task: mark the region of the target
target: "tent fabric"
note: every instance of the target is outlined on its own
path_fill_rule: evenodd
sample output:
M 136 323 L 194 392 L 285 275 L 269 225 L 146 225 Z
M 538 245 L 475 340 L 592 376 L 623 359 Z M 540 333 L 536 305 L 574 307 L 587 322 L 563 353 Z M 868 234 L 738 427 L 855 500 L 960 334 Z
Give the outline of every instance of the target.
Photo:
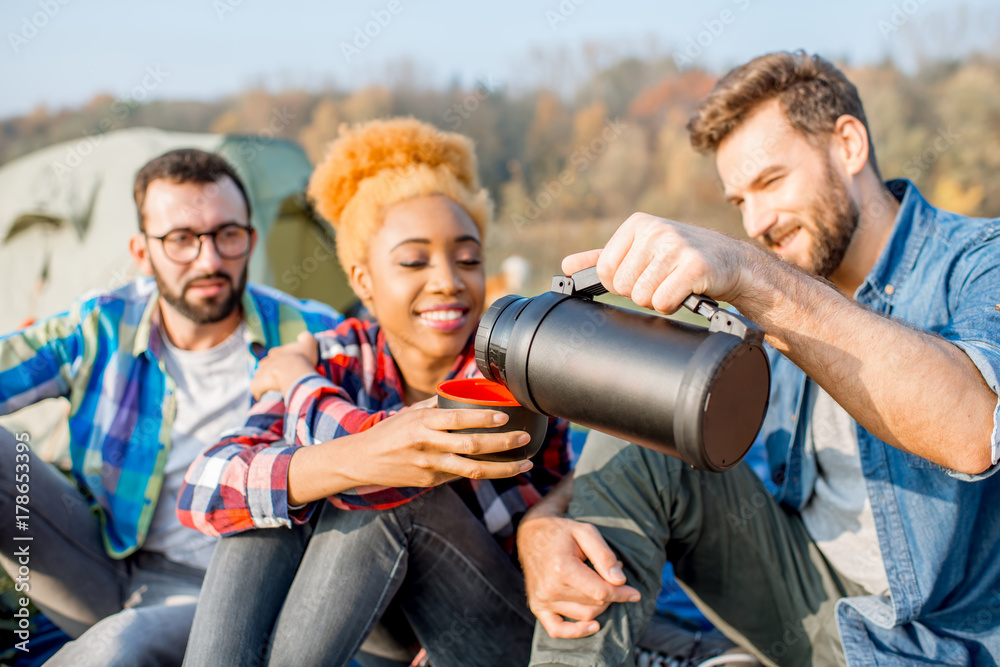
M 270 139 L 256 136 L 226 136 L 217 151 L 235 167 L 244 183 L 253 204 L 253 224 L 265 239 L 269 236 L 273 222 L 284 200 L 288 197 L 304 191 L 313 168 L 304 151 L 297 145 L 287 141 Z M 266 252 L 255 252 L 251 259 L 250 277 L 253 281 L 275 285 L 275 277 Z
M 218 135 L 172 133 L 150 129 L 136 129 L 93 135 L 48 147 L 5 164 L 0 170 L 0 264 L 5 267 L 5 279 L 0 290 L 0 332 L 12 331 L 28 316 L 40 318 L 64 311 L 75 297 L 88 290 L 117 287 L 134 277 L 134 267 L 128 252 L 128 238 L 138 229 L 132 191 L 135 174 L 150 158 L 176 148 L 192 147 L 215 152 L 225 139 Z M 44 288 L 37 294 L 37 303 L 32 303 L 32 286 L 47 264 L 48 273 Z M 18 224 L 31 216 L 40 221 L 35 224 Z M 52 224 L 40 223 L 47 218 Z
M 299 298 L 314 299 L 325 302 L 347 316 L 357 304 L 357 299 L 351 288 L 347 277 L 336 258 L 336 244 L 331 226 L 324 222 L 317 223 L 306 203 L 305 194 L 286 198 L 274 218 L 266 240 L 266 252 L 273 275 L 272 285 Z
M 190 147 L 219 153 L 229 160 L 245 183 L 253 208 L 252 224 L 259 230 L 261 245 L 251 258 L 249 280 L 274 286 L 298 296 L 308 295 L 338 307 L 354 300 L 334 255 L 326 257 L 332 242 L 327 224 L 314 218 L 301 197 L 312 168 L 302 148 L 292 142 L 265 137 L 167 132 L 148 127 L 90 135 L 39 150 L 0 166 L 0 259 L 7 277 L 0 287 L 0 332 L 11 331 L 29 317 L 40 318 L 63 311 L 76 296 L 91 289 L 114 288 L 134 278 L 135 269 L 128 252 L 128 238 L 138 229 L 131 188 L 137 171 L 152 158 L 175 148 Z M 289 197 L 299 202 L 297 239 L 304 235 L 307 241 L 281 247 L 280 274 L 268 250 L 270 231 Z M 323 270 L 302 271 L 314 264 L 317 256 L 324 259 Z M 41 289 L 32 289 L 41 275 L 46 277 Z M 287 279 L 290 268 L 296 279 Z
M 298 297 L 321 300 L 344 312 L 356 301 L 337 261 L 330 227 L 313 216 L 302 195 L 312 168 L 303 150 L 292 142 L 267 137 L 169 132 L 147 127 L 100 134 L 82 134 L 81 138 L 44 148 L 0 166 L 0 266 L 4 267 L 0 290 L 0 334 L 16 329 L 29 318 L 39 319 L 65 311 L 76 297 L 93 289 L 113 289 L 133 279 L 137 271 L 128 251 L 129 237 L 138 230 L 132 190 L 136 172 L 152 158 L 176 148 L 196 148 L 221 154 L 230 161 L 245 184 L 254 210 L 252 221 L 260 236 L 249 267 L 249 280 L 269 284 Z M 0 425 L 12 430 L 29 430 L 37 450 L 57 449 L 68 434 L 62 424 L 67 408 L 58 401 L 47 401 L 0 420 Z

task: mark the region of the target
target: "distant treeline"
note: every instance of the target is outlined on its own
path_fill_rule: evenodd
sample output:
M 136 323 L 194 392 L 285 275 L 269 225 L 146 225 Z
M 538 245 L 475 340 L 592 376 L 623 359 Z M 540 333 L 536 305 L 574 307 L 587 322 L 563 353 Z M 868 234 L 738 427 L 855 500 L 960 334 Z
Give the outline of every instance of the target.
M 593 73 L 570 93 L 542 88 L 512 92 L 500 82 L 487 78 L 471 89 L 455 86 L 445 91 L 402 83 L 351 90 L 269 92 L 258 88 L 212 102 L 161 101 L 144 103 L 100 94 L 79 108 L 51 112 L 42 107 L 25 116 L 0 121 L 0 164 L 55 142 L 127 127 L 150 126 L 168 130 L 246 134 L 298 140 L 315 162 L 342 123 L 394 115 L 411 115 L 475 139 L 483 178 L 497 201 L 497 224 L 492 245 L 546 263 L 565 246 L 597 242 L 614 223 L 637 210 L 741 233 L 737 212 L 723 203 L 713 160 L 693 153 L 684 127 L 694 106 L 711 88 L 719 74 L 693 69 L 679 72 L 673 59 L 625 58 Z M 883 177 L 909 177 L 937 205 L 968 214 L 1000 216 L 1000 60 L 975 55 L 962 62 L 925 63 L 915 74 L 904 73 L 892 62 L 846 70 L 862 93 Z

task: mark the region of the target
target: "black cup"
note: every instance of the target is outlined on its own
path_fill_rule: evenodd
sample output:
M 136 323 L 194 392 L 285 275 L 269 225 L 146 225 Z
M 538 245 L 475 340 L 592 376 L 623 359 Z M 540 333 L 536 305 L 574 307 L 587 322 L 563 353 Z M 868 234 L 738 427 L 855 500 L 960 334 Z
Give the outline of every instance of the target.
M 506 451 L 473 455 L 467 457 L 478 460 L 496 462 L 508 462 L 529 459 L 537 453 L 543 444 L 547 429 L 548 418 L 520 405 L 513 397 L 505 386 L 499 383 L 480 378 L 456 379 L 443 382 L 437 386 L 438 407 L 446 409 L 487 409 L 505 413 L 509 418 L 506 423 L 495 427 L 452 430 L 457 433 L 498 433 L 514 431 L 525 431 L 531 436 L 527 445 Z

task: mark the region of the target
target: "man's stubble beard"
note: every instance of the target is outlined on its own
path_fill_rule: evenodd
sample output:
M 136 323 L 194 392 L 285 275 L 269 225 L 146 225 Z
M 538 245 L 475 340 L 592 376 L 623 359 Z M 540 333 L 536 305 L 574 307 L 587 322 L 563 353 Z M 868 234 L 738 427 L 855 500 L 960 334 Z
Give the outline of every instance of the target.
M 815 224 L 814 232 L 815 242 L 809 253 L 810 266 L 804 267 L 809 271 L 823 278 L 829 278 L 840 266 L 857 230 L 860 219 L 860 210 L 857 204 L 847 191 L 846 186 L 834 173 L 828 164 L 826 174 L 826 181 L 817 200 L 812 204 L 812 217 Z
M 240 306 L 245 289 L 249 262 L 241 273 L 238 283 L 234 285 L 231 277 L 228 273 L 220 272 L 195 276 L 187 280 L 179 294 L 170 290 L 156 268 L 155 264 L 152 265 L 153 275 L 162 298 L 183 316 L 196 324 L 212 324 L 224 320 L 231 315 L 234 310 Z M 218 278 L 224 279 L 229 283 L 230 287 L 229 293 L 218 301 L 209 301 L 202 304 L 193 304 L 186 299 L 185 294 L 190 284 L 197 280 L 214 279 Z

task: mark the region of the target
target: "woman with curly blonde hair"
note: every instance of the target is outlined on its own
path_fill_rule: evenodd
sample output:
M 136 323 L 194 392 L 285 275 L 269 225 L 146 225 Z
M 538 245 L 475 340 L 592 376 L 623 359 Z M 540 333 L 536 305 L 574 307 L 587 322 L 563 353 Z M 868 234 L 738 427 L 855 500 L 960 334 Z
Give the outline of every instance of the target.
M 373 321 L 348 319 L 333 331 L 277 349 L 261 362 L 252 388 L 259 399 L 244 424 L 194 462 L 181 492 L 177 512 L 185 524 L 208 534 L 230 536 L 220 541 L 207 575 L 188 648 L 186 664 L 346 665 L 357 652 L 365 664 L 406 664 L 421 645 L 436 667 L 527 664 L 534 620 L 526 605 L 523 580 L 512 554 L 517 521 L 569 470 L 565 423 L 552 421 L 545 446 L 531 461 L 497 463 L 468 459 L 462 453 L 503 451 L 524 445 L 526 433 L 459 435 L 448 430 L 491 426 L 506 419 L 489 410 L 446 410 L 435 408 L 435 386 L 445 379 L 477 376 L 473 342 L 485 291 L 481 244 L 493 211 L 489 196 L 480 185 L 471 140 L 412 119 L 392 119 L 343 128 L 309 183 L 309 194 L 318 212 L 336 227 L 339 260 Z

